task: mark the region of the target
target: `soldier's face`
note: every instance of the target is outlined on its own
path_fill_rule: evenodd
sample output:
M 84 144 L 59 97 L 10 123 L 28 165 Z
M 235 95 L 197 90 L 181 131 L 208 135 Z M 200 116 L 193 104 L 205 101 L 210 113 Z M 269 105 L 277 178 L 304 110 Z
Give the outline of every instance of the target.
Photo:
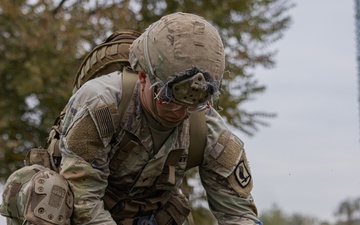
M 174 103 L 165 103 L 161 104 L 154 100 L 153 92 L 150 87 L 151 87 L 151 84 L 145 73 L 139 73 L 140 87 L 140 94 L 142 103 L 145 109 L 151 114 L 152 114 L 154 118 L 160 117 L 160 118 L 169 122 L 175 122 L 173 123 L 179 122 L 186 118 L 188 114 L 188 110 L 186 106 L 181 105 Z M 154 110 L 154 107 L 156 107 L 156 110 Z M 158 115 L 154 115 L 155 113 Z

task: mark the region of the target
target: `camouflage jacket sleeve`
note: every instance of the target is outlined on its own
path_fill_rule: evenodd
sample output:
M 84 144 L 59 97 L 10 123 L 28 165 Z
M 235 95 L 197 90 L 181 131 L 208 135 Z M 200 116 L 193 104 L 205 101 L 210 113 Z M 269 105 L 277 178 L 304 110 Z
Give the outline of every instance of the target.
M 111 217 L 110 213 L 104 209 L 104 204 L 102 200 L 107 184 L 107 180 L 109 173 L 108 162 L 109 164 L 109 155 L 111 148 L 110 142 L 113 136 L 116 132 L 119 116 L 117 110 L 119 96 L 121 95 L 120 75 L 113 73 L 108 75 L 89 81 L 73 95 L 68 104 L 68 109 L 62 124 L 62 133 L 60 141 L 60 148 L 62 155 L 60 174 L 66 178 L 74 195 L 74 210 L 72 218 L 72 224 L 95 224 L 114 225 L 116 224 Z
M 200 168 L 200 174 L 202 183 L 206 191 L 209 204 L 211 210 L 217 219 L 220 225 L 250 225 L 261 224 L 257 217 L 257 210 L 251 194 L 253 180 L 243 146 L 242 141 L 228 130 L 222 119 L 218 113 L 214 111 L 209 111 L 206 116 L 208 129 L 207 144 L 205 152 L 203 164 Z

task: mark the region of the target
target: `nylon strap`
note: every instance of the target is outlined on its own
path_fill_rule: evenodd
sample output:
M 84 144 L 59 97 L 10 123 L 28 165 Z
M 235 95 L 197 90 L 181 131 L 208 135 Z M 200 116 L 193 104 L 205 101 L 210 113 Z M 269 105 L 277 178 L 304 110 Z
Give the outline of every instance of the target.
M 186 168 L 187 170 L 200 165 L 202 164 L 204 151 L 206 144 L 207 131 L 206 122 L 205 111 L 202 111 L 197 113 L 191 114 L 189 118 L 190 122 L 190 143 L 188 156 L 188 160 Z
M 127 110 L 129 103 L 132 97 L 133 92 L 138 79 L 138 75 L 127 67 L 126 66 L 123 70 L 122 79 L 122 94 L 121 101 L 119 107 L 120 121 L 121 121 L 124 115 Z

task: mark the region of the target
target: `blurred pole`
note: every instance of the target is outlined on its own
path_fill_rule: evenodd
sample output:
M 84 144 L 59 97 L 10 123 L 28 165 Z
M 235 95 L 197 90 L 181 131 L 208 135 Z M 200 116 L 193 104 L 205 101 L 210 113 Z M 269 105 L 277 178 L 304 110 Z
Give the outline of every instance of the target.
M 355 0 L 355 17 L 356 35 L 356 42 L 357 66 L 358 84 L 358 105 L 359 121 L 360 121 L 360 0 Z M 360 122 L 359 122 L 359 126 L 360 126 Z M 359 139 L 360 141 L 360 138 Z

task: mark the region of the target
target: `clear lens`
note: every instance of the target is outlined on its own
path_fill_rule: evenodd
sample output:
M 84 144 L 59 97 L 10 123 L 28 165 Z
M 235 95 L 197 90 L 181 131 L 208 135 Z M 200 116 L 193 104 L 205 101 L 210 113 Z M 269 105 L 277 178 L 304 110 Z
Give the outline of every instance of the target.
M 196 106 L 190 106 L 182 104 L 180 104 L 176 102 L 164 102 L 160 100 L 158 100 L 158 103 L 162 105 L 164 108 L 165 106 L 167 110 L 171 111 L 175 111 L 179 110 L 183 108 L 186 108 L 188 114 L 199 112 L 205 110 L 205 109 L 210 107 L 209 103 L 204 104 Z

